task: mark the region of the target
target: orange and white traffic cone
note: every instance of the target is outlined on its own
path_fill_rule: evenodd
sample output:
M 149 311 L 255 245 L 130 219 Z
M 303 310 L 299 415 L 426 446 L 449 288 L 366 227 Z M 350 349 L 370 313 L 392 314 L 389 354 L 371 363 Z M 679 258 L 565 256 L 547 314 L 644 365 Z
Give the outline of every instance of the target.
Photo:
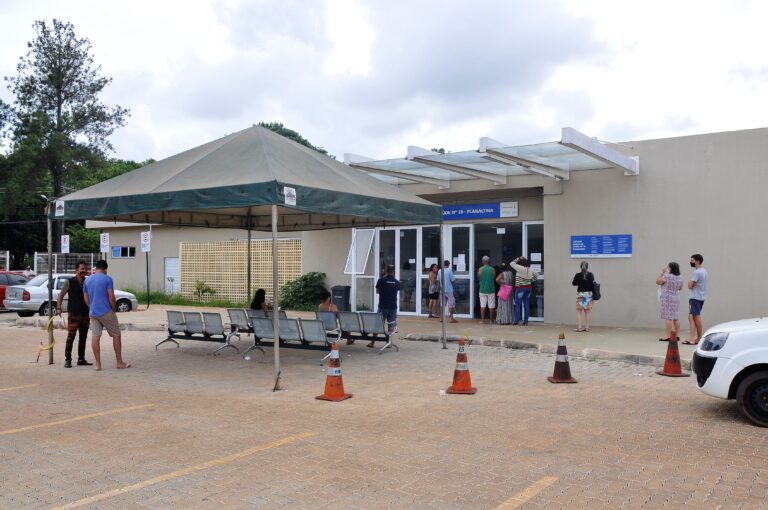
M 570 367 L 567 355 L 567 351 L 564 332 L 560 332 L 555 364 L 553 376 L 546 378 L 552 383 L 577 383 L 577 380 L 571 376 Z
M 344 393 L 342 376 L 340 367 L 341 363 L 337 344 L 335 341 L 332 345 L 328 365 L 324 394 L 316 397 L 316 399 L 337 402 L 350 398 L 354 395 Z
M 478 388 L 472 387 L 471 378 L 468 363 L 465 340 L 461 337 L 458 344 L 458 353 L 457 355 L 456 364 L 452 386 L 446 390 L 447 393 L 452 394 L 475 394 Z
M 689 377 L 690 373 L 683 373 L 682 370 L 677 339 L 677 332 L 672 330 L 670 337 L 663 370 L 655 372 L 660 375 L 672 377 Z

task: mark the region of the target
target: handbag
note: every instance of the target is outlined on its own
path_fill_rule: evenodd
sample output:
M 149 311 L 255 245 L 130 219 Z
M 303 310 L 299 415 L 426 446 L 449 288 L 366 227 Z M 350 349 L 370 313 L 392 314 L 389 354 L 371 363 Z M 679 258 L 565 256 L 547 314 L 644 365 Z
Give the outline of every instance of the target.
M 512 292 L 513 288 L 511 285 L 507 284 L 502 284 L 498 293 L 499 298 L 504 301 L 508 300 Z
M 596 280 L 593 284 L 594 288 L 593 290 L 592 297 L 594 301 L 597 301 L 601 299 L 600 285 Z

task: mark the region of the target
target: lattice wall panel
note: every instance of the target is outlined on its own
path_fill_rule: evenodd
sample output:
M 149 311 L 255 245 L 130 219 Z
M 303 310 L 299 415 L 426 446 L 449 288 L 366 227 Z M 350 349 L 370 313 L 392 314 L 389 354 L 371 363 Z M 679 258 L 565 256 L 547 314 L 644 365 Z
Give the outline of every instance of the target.
M 250 302 L 252 296 L 247 296 L 247 241 L 222 241 L 204 243 L 186 242 L 180 243 L 180 290 L 183 297 L 194 298 L 196 281 L 201 281 L 216 290 L 215 298 L 239 302 Z M 272 291 L 272 240 L 253 240 L 251 248 L 252 276 L 252 291 L 262 287 L 266 292 L 269 302 L 273 302 Z M 278 269 L 280 286 L 302 275 L 302 242 L 298 239 L 279 239 L 278 244 Z

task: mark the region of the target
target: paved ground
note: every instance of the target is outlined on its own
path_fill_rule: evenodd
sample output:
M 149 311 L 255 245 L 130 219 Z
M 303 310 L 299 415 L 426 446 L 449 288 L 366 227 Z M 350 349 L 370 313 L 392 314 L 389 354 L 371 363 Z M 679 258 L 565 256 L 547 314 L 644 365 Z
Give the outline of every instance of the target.
M 765 430 L 748 425 L 737 413 L 735 405 L 699 394 L 692 379 L 656 377 L 653 367 L 608 361 L 571 360 L 571 369 L 579 384 L 554 386 L 546 381 L 555 361 L 551 355 L 493 347 L 471 346 L 468 355 L 477 395 L 439 395 L 451 383 L 456 351 L 425 342 L 400 342 L 400 352 L 376 355 L 359 343 L 342 349 L 345 388 L 356 396 L 340 404 L 316 401 L 326 379 L 317 351 L 283 350 L 285 391 L 273 393 L 271 355 L 247 362 L 233 352 L 211 358 L 212 345 L 185 341 L 179 350 L 166 343 L 157 353 L 153 347 L 159 333 L 130 331 L 125 334 L 125 356 L 135 367 L 121 372 L 112 368 L 114 360 L 106 347 L 105 372 L 97 373 L 86 367 L 63 369 L 60 344 L 55 366 L 32 363 L 41 330 L 3 327 L 0 336 L 0 508 L 422 508 L 426 509 L 567 508 L 765 508 L 768 494 L 768 437 Z

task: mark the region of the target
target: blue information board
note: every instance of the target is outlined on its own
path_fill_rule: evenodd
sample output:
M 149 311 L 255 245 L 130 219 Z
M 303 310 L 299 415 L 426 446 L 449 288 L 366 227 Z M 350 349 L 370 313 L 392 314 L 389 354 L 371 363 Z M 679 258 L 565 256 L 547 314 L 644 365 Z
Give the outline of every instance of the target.
M 609 235 L 591 235 L 571 236 L 571 258 L 627 258 L 632 257 L 632 234 L 611 234 Z

